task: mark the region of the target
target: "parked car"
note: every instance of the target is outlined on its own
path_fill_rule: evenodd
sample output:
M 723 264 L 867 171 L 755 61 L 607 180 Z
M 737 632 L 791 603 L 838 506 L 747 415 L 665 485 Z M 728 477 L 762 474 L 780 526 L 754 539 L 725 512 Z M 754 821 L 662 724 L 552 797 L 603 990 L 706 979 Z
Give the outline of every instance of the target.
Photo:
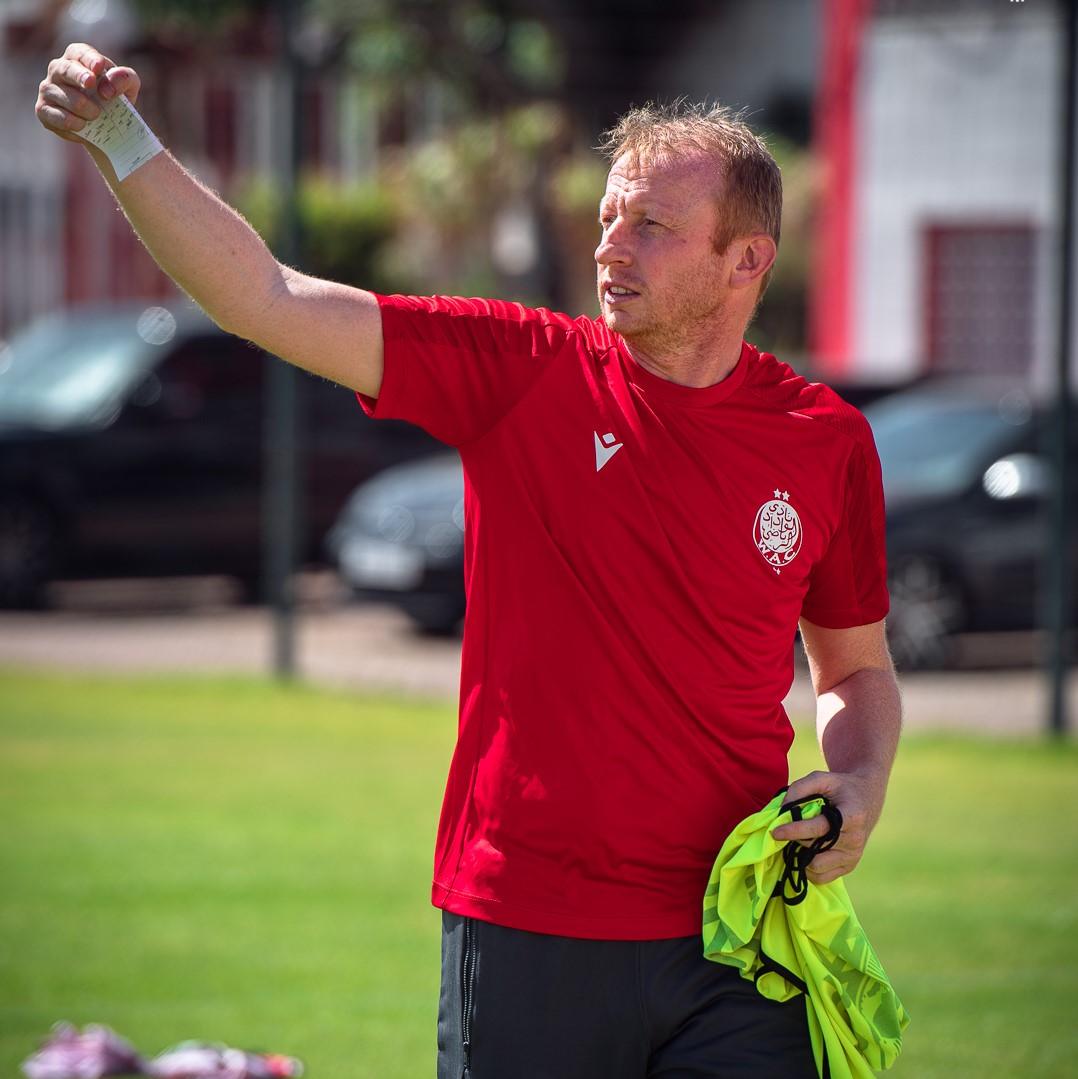
M 904 669 L 944 667 L 953 659 L 957 633 L 1032 629 L 1042 624 L 1050 540 L 1049 514 L 1054 471 L 1050 450 L 1050 410 L 1039 407 L 1024 389 L 979 381 L 920 385 L 865 407 L 881 458 L 887 506 L 888 569 L 892 608 L 888 621 L 889 640 L 897 666 Z M 1078 440 L 1071 440 L 1068 470 L 1074 492 L 1078 492 Z M 1078 563 L 1078 543 L 1072 530 L 1068 558 L 1073 571 Z M 1078 609 L 1078 590 L 1068 602 L 1072 626 Z
M 384 601 L 400 608 L 425 632 L 443 634 L 455 631 L 465 612 L 463 572 L 464 484 L 461 464 L 456 452 L 443 452 L 418 460 L 392 467 L 359 487 L 345 505 L 326 542 L 329 558 L 359 598 Z
M 161 305 L 112 305 L 64 310 L 36 322 L 0 349 L 0 606 L 39 604 L 55 578 L 205 573 L 230 573 L 253 589 L 260 575 L 265 353 L 218 329 L 192 303 Z M 303 427 L 301 442 L 302 556 L 321 560 L 322 539 L 342 504 L 357 484 L 397 461 L 428 452 L 437 444 L 415 426 L 368 421 L 350 391 L 300 372 L 296 380 Z

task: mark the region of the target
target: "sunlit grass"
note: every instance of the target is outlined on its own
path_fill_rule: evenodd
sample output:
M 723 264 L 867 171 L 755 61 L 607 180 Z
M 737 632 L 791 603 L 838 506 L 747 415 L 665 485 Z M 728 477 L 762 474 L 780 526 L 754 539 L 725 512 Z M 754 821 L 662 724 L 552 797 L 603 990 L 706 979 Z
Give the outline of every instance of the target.
M 185 1037 L 300 1055 L 312 1077 L 410 1079 L 434 1074 L 439 921 L 429 904 L 430 853 L 456 721 L 452 706 L 238 680 L 62 677 L 0 674 L 0 1075 L 11 1076 L 56 1019 L 108 1023 L 150 1055 Z M 891 1074 L 914 1077 L 1069 1077 L 1078 1053 L 1078 906 L 1073 899 L 1078 877 L 1078 752 L 1073 745 L 917 736 L 903 745 L 887 809 L 864 863 L 847 883 L 859 915 L 912 1018 L 903 1055 Z M 812 737 L 802 730 L 793 754 L 795 775 L 820 765 Z
M 455 722 L 450 708 L 352 697 L 250 682 L 75 680 L 13 677 L 0 680 L 0 795 L 5 836 L 0 849 L 0 967 L 0 1074 L 8 1075 L 56 1019 L 108 1023 L 151 1054 L 184 1037 L 299 1054 L 313 1075 L 413 1076 L 428 1073 L 434 1056 L 439 920 L 427 902 L 433 834 Z

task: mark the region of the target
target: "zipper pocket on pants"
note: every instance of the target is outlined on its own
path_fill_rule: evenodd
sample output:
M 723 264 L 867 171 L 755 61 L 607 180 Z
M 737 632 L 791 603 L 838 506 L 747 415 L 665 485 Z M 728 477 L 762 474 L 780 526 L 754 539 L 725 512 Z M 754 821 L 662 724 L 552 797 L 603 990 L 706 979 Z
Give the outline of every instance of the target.
M 470 1068 L 471 1038 L 471 1029 L 474 1007 L 476 970 L 476 924 L 474 918 L 464 917 L 464 937 L 461 972 L 461 1034 L 464 1077 L 468 1075 Z

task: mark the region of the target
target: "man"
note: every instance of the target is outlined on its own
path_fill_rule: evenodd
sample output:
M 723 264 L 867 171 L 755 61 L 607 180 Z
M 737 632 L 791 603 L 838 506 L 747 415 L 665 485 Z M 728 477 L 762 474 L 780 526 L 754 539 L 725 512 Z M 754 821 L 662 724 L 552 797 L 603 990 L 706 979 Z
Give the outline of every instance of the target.
M 461 452 L 466 480 L 468 606 L 463 647 L 460 728 L 439 827 L 432 899 L 443 911 L 443 978 L 439 1025 L 439 1077 L 482 1079 L 642 1079 L 653 1076 L 815 1076 L 802 1002 L 768 1002 L 732 970 L 701 958 L 701 904 L 712 862 L 729 830 L 785 786 L 791 731 L 782 703 L 793 676 L 792 644 L 799 624 L 818 700 L 818 729 L 828 767 L 790 785 L 790 798 L 823 793 L 845 820 L 838 845 L 815 860 L 809 878 L 824 883 L 854 869 L 881 811 L 900 729 L 900 703 L 884 635 L 883 515 L 878 463 L 864 419 L 824 387 L 810 384 L 742 341 L 776 256 L 781 200 L 778 169 L 757 136 L 720 109 L 634 110 L 608 137 L 611 162 L 596 253 L 601 319 L 573 318 L 498 301 L 385 297 L 306 276 L 279 264 L 241 218 L 161 151 L 120 181 L 104 153 L 89 149 L 132 224 L 157 261 L 224 328 L 355 390 L 372 415 L 412 419 Z M 101 101 L 138 96 L 139 78 L 79 43 L 52 64 L 39 92 L 36 115 L 54 133 L 74 141 Z M 821 818 L 784 826 L 777 838 L 809 843 L 827 827 Z

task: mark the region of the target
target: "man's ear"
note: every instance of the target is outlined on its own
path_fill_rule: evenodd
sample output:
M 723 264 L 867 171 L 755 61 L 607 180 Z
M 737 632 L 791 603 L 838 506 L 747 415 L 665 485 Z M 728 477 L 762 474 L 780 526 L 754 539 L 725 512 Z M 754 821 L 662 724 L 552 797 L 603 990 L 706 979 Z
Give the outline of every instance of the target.
M 730 284 L 732 288 L 745 288 L 756 285 L 773 265 L 777 255 L 777 247 L 773 238 L 766 234 L 760 233 L 735 240 L 733 253 L 734 261 L 730 275 Z

